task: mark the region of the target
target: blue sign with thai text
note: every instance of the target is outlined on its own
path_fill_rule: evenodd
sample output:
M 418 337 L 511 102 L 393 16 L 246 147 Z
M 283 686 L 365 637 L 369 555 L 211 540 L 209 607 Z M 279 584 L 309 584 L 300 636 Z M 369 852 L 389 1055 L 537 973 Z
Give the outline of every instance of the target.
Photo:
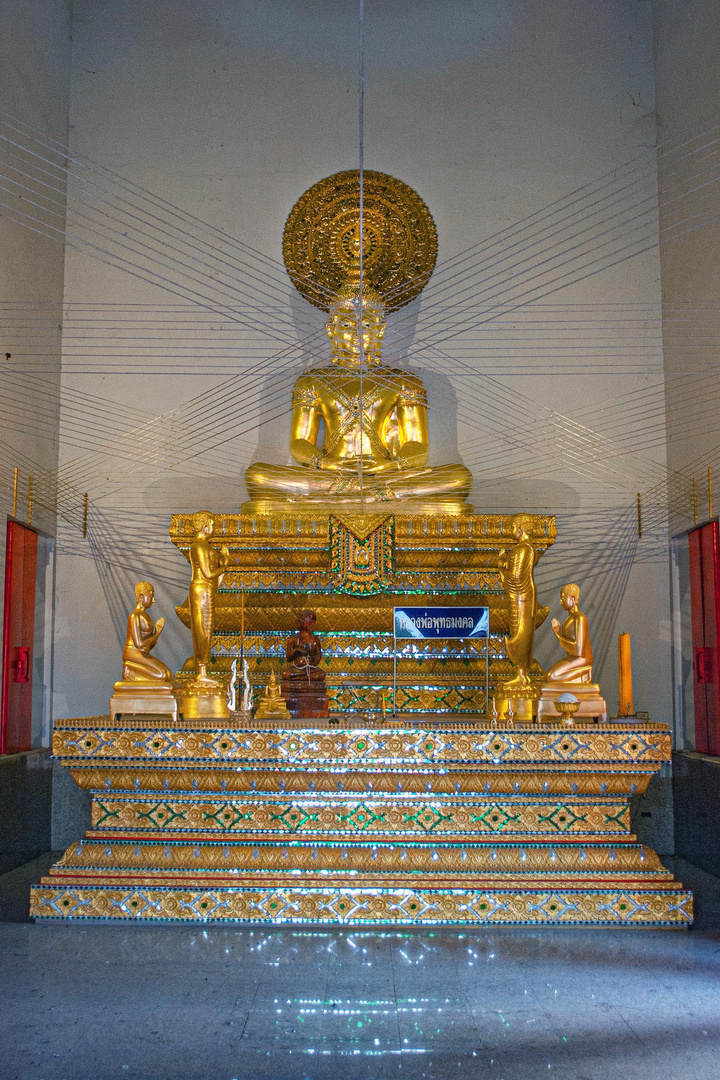
M 396 638 L 489 638 L 489 607 L 415 607 L 394 607 L 394 632 Z

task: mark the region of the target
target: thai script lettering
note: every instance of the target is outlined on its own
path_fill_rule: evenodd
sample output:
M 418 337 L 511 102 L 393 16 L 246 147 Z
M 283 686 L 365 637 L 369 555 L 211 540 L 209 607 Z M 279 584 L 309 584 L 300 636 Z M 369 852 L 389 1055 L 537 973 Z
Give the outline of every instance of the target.
M 395 608 L 395 633 L 397 637 L 413 637 L 420 638 L 433 636 L 438 637 L 488 637 L 489 613 L 488 608 L 459 608 L 455 610 L 447 608 L 411 608 Z

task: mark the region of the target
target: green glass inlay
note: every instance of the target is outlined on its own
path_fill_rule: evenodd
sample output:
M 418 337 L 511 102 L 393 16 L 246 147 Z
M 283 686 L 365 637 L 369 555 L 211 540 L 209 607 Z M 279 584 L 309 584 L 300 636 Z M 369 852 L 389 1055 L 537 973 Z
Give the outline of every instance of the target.
M 564 832 L 571 828 L 578 821 L 586 821 L 587 814 L 581 815 L 577 815 L 569 808 L 560 803 L 552 812 L 546 815 L 539 815 L 539 822 L 546 822 L 552 825 L 560 832 Z
M 231 829 L 241 821 L 251 820 L 252 816 L 252 810 L 242 813 L 234 804 L 222 804 L 216 809 L 214 813 L 209 810 L 203 813 L 203 821 L 214 820 L 222 829 Z
M 434 807 L 423 807 L 414 814 L 409 813 L 405 815 L 405 823 L 413 822 L 426 833 L 432 832 L 444 821 L 452 822 L 452 814 L 442 814 Z
M 318 814 L 308 814 L 303 810 L 291 804 L 283 809 L 281 813 L 271 815 L 271 821 L 280 821 L 290 832 L 295 832 L 301 828 L 309 821 L 317 821 Z
M 185 819 L 186 810 L 176 811 L 166 802 L 157 802 L 148 812 L 140 812 L 138 807 L 138 821 L 147 820 L 160 829 L 164 828 L 177 818 Z
M 98 801 L 98 808 L 104 813 L 98 819 L 95 827 L 99 827 L 106 820 L 113 817 L 118 818 L 120 813 L 120 807 L 112 811 L 104 804 Z
M 369 807 L 366 804 L 362 803 L 352 811 L 344 815 L 338 814 L 338 821 L 351 826 L 359 831 L 367 828 L 378 822 L 385 822 L 385 813 L 376 813 Z
M 480 815 L 471 815 L 472 822 L 482 821 L 494 832 L 502 830 L 509 822 L 517 822 L 520 816 L 520 812 L 513 816 L 509 815 L 499 806 L 491 806 Z
M 629 826 L 628 815 L 629 812 L 627 807 L 623 807 L 614 815 L 605 814 L 605 824 L 615 823 L 626 832 L 629 831 L 630 825 Z

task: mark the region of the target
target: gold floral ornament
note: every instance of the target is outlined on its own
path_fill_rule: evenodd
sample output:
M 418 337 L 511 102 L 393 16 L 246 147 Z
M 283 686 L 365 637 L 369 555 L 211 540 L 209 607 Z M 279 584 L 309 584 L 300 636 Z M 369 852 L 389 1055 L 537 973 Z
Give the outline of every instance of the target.
M 302 296 L 314 305 L 327 311 L 340 290 L 357 275 L 360 242 L 359 235 L 360 189 L 358 170 L 347 170 L 322 179 L 306 191 L 296 203 L 286 221 L 283 238 L 283 257 L 289 276 Z M 394 311 L 406 305 L 420 293 L 432 274 L 437 258 L 437 231 L 430 211 L 419 195 L 405 183 L 387 174 L 365 169 L 363 176 L 363 281 L 382 296 L 386 311 Z

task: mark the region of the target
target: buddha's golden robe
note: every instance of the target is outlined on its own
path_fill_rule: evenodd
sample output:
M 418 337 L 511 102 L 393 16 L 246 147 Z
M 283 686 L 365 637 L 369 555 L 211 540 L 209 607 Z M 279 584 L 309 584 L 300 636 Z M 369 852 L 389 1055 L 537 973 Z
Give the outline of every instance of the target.
M 420 378 L 400 369 L 378 366 L 362 373 L 336 365 L 307 371 L 298 380 L 293 391 L 290 451 L 298 466 L 285 466 L 255 463 L 246 472 L 246 487 L 253 503 L 313 501 L 335 506 L 362 502 L 390 504 L 409 500 L 428 504 L 437 512 L 473 512 L 465 503 L 472 484 L 472 475 L 463 465 L 428 466 L 427 398 Z M 322 422 L 324 426 L 324 441 L 317 445 Z
M 381 346 L 386 326 L 382 300 L 367 289 L 362 295 L 352 286 L 340 293 L 331 307 L 327 328 L 333 364 L 309 370 L 299 377 L 293 390 L 290 449 L 297 466 L 255 463 L 246 470 L 246 484 L 250 500 L 243 510 L 269 513 L 284 507 L 300 510 L 364 509 L 367 504 L 381 504 L 397 512 L 472 513 L 473 508 L 466 503 L 472 484 L 472 475 L 460 464 L 436 467 L 427 465 L 429 443 L 426 394 L 421 378 L 409 372 L 381 364 Z

